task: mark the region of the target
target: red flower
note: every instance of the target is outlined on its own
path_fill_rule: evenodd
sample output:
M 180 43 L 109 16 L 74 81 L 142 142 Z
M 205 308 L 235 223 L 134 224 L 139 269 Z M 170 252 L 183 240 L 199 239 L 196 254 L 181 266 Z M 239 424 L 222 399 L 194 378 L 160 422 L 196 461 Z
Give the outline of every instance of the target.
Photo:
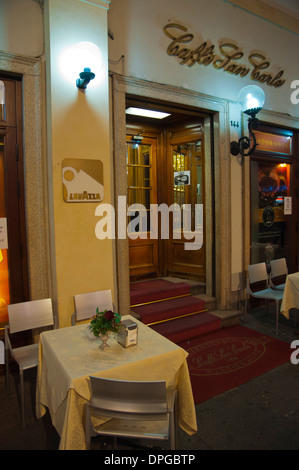
M 114 313 L 110 310 L 109 310 L 105 312 L 103 316 L 104 316 L 107 321 L 110 321 L 114 319 Z

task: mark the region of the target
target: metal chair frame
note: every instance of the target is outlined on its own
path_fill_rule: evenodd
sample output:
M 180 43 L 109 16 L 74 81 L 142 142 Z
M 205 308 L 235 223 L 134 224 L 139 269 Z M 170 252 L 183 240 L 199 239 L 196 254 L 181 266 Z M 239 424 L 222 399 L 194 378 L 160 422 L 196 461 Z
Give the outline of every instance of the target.
M 166 381 L 152 381 L 146 382 L 126 381 L 102 378 L 90 376 L 91 400 L 86 405 L 86 448 L 90 449 L 91 440 L 92 436 L 113 436 L 115 449 L 116 447 L 117 437 L 137 438 L 155 441 L 160 440 L 167 442 L 171 449 L 175 451 L 176 443 L 176 390 L 166 390 Z M 108 418 L 103 424 L 95 426 L 91 420 L 95 417 Z
M 55 324 L 52 307 L 52 302 L 49 297 L 48 299 L 44 299 L 7 305 L 8 310 L 9 324 L 5 326 L 5 352 L 6 378 L 7 394 L 10 390 L 9 383 L 9 354 L 15 360 L 19 367 L 21 395 L 22 423 L 25 428 L 24 393 L 24 380 L 23 373 L 24 371 L 38 366 L 39 356 L 39 344 L 35 343 L 19 347 L 13 348 L 11 342 L 10 334 L 18 333 L 23 331 L 36 329 L 49 326 L 55 326 Z
M 281 290 L 283 291 L 285 287 L 285 282 L 281 284 L 276 285 L 273 281 L 276 277 L 277 278 L 288 275 L 288 270 L 285 258 L 279 258 L 281 259 L 277 259 L 270 261 L 271 270 L 270 273 L 270 287 L 276 290 Z
M 251 296 L 257 298 L 266 300 L 271 300 L 275 301 L 276 307 L 276 335 L 278 335 L 279 311 L 279 307 L 282 300 L 283 294 L 283 290 L 278 290 L 272 289 L 269 285 L 269 277 L 267 272 L 266 263 L 257 263 L 259 264 L 248 265 L 248 276 L 246 290 L 245 299 L 245 303 L 244 322 L 246 322 L 246 318 L 248 302 L 248 298 Z M 251 285 L 260 282 L 265 282 L 266 288 L 261 290 L 255 291 L 252 290 Z
M 78 294 L 74 296 L 75 310 L 71 317 L 71 323 L 73 327 L 78 322 L 84 321 L 91 318 L 96 314 L 96 310 L 98 307 L 100 311 L 106 310 L 114 310 L 114 306 L 113 306 L 111 290 L 104 290 L 100 291 L 96 291 L 88 293 Z

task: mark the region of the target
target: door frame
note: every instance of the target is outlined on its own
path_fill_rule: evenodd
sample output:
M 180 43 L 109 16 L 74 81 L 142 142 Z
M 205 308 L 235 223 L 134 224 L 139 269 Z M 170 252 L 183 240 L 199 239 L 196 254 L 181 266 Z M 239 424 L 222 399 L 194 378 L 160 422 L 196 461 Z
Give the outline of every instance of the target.
M 22 56 L 0 51 L 0 65 L 1 75 L 6 73 L 11 77 L 20 77 L 22 82 L 21 96 L 18 98 L 22 100 L 23 130 L 24 187 L 26 206 L 25 211 L 27 242 L 28 270 L 29 284 L 29 296 L 31 300 L 42 298 L 53 297 L 53 309 L 56 313 L 55 267 L 51 259 L 50 250 L 51 228 L 49 221 L 49 214 L 48 193 L 51 189 L 48 182 L 51 178 L 51 172 L 50 165 L 47 161 L 46 151 L 45 120 L 45 93 L 44 82 L 45 78 L 43 62 L 43 58 L 35 58 Z
M 243 180 L 243 225 L 244 229 L 243 242 L 243 287 L 245 290 L 246 282 L 246 275 L 250 261 L 251 228 L 250 186 L 250 158 L 244 160 L 242 180 Z M 299 130 L 299 119 L 291 116 L 282 115 L 274 112 L 274 111 L 261 110 L 259 114 L 259 121 L 264 124 L 264 123 L 270 126 L 272 125 L 276 127 L 284 127 L 291 130 Z M 247 125 L 244 121 L 242 127 L 245 134 Z M 299 257 L 299 245 L 297 248 Z M 299 147 L 298 149 L 298 156 L 299 154 Z
M 251 210 L 250 197 L 246 197 L 250 192 L 251 185 L 250 182 L 250 158 L 244 160 L 242 176 L 243 190 L 243 224 L 244 229 L 243 244 L 243 289 L 246 285 L 246 277 L 248 269 L 248 265 L 250 265 L 251 252 L 250 248 L 251 244 Z M 259 114 L 259 120 L 262 124 L 266 124 L 268 126 L 283 127 L 290 130 L 299 130 L 299 119 L 294 117 L 278 114 L 272 111 L 265 110 L 261 110 Z M 247 120 L 245 119 L 242 124 L 243 135 L 248 132 L 247 125 Z M 297 255 L 299 258 L 299 245 L 298 247 Z M 298 156 L 299 154 L 299 147 L 298 149 Z M 298 161 L 296 165 L 299 165 Z M 299 135 L 298 140 L 299 142 Z
M 113 159 L 115 180 L 115 202 L 119 196 L 126 196 L 127 186 L 125 153 L 126 149 L 126 120 L 125 109 L 126 95 L 131 95 L 150 98 L 160 101 L 193 108 L 200 111 L 213 113 L 213 121 L 205 119 L 205 142 L 206 160 L 212 169 L 209 173 L 206 183 L 207 187 L 213 188 L 206 199 L 206 203 L 209 208 L 206 214 L 207 242 L 206 254 L 207 262 L 206 295 L 215 295 L 218 308 L 222 310 L 230 308 L 231 298 L 231 200 L 230 185 L 226 185 L 230 178 L 230 163 L 231 165 L 229 122 L 229 101 L 173 86 L 168 86 L 123 76 L 118 74 L 110 74 L 110 85 L 112 108 L 114 150 Z M 122 315 L 130 311 L 130 290 L 128 241 L 124 239 L 117 239 L 115 243 L 116 259 L 116 275 L 118 291 L 118 310 Z M 116 213 L 118 213 L 118 208 L 116 204 Z M 214 261 L 209 264 L 208 260 Z

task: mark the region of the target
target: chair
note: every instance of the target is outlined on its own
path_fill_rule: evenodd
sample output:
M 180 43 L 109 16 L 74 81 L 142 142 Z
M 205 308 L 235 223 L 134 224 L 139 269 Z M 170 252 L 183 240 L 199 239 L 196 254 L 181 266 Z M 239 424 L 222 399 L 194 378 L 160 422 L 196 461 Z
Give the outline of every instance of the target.
M 24 346 L 12 348 L 10 334 L 18 333 L 24 331 L 54 325 L 54 320 L 52 308 L 52 302 L 50 298 L 48 299 L 44 299 L 13 304 L 7 306 L 8 310 L 9 325 L 6 325 L 5 330 L 6 376 L 7 390 L 9 393 L 9 353 L 19 366 L 19 370 L 21 390 L 21 396 L 22 418 L 23 427 L 25 427 L 24 398 L 24 390 L 23 371 L 38 366 L 39 352 L 39 344 L 35 343 Z
M 87 293 L 79 294 L 74 296 L 75 311 L 72 315 L 71 320 L 72 327 L 78 322 L 83 321 L 89 319 L 96 314 L 96 310 L 98 307 L 100 311 L 106 310 L 113 310 L 113 306 L 111 290 L 104 290 Z
M 279 258 L 281 259 L 277 259 L 270 261 L 271 270 L 270 275 L 270 286 L 274 289 L 280 290 L 284 291 L 285 285 L 286 276 L 288 275 L 288 270 L 285 258 Z M 283 282 L 281 284 L 281 281 L 285 281 Z
M 274 300 L 276 304 L 276 336 L 278 333 L 278 329 L 279 307 L 282 300 L 283 294 L 283 290 L 276 290 L 269 287 L 269 280 L 266 265 L 265 263 L 257 263 L 259 264 L 248 265 L 248 276 L 246 289 L 244 321 L 246 321 L 246 318 L 248 299 L 249 296 L 256 298 L 267 300 Z M 263 284 L 262 289 L 258 289 L 259 285 Z
M 144 382 L 124 381 L 96 377 L 90 376 L 91 394 L 91 399 L 86 406 L 86 448 L 90 450 L 91 437 L 98 435 L 105 436 L 114 436 L 114 445 L 116 448 L 116 441 L 117 437 L 136 438 L 167 441 L 173 451 L 176 444 L 176 390 L 167 391 L 165 381 Z M 108 417 L 111 419 L 98 426 L 93 426 L 91 417 Z

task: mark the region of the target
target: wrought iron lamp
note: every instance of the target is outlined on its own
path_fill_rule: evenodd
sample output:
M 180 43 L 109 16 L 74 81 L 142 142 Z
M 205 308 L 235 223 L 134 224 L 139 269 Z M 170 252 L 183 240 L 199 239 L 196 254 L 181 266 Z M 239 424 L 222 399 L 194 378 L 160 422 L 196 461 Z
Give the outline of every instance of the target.
M 91 80 L 95 78 L 95 74 L 92 72 L 91 72 L 90 68 L 84 68 L 84 71 L 79 74 L 79 77 L 81 77 L 76 80 L 76 86 L 80 89 L 86 89 L 90 81 Z
M 260 87 L 254 85 L 250 85 L 243 88 L 239 93 L 237 101 L 241 104 L 241 108 L 243 112 L 249 116 L 248 123 L 249 137 L 245 136 L 241 137 L 238 141 L 231 141 L 230 146 L 231 154 L 236 156 L 240 153 L 243 157 L 251 155 L 254 151 L 257 145 L 256 139 L 255 135 L 253 131 L 257 129 L 259 125 L 259 122 L 255 115 L 262 109 L 265 101 L 265 95 L 263 91 Z

